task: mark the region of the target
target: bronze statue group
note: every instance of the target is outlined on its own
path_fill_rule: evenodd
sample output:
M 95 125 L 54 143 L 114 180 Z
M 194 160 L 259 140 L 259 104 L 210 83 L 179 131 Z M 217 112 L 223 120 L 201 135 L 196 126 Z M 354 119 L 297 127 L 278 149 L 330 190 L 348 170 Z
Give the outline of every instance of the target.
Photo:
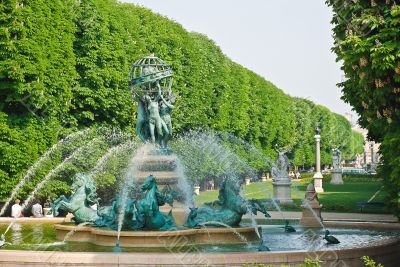
M 172 128 L 171 113 L 174 107 L 176 96 L 171 91 L 162 90 L 159 81 L 156 81 L 142 86 L 142 90 L 143 94 L 135 96 L 138 103 L 138 109 L 136 131 L 140 139 L 144 142 L 150 140 L 153 144 L 157 144 L 163 148 L 167 148 L 168 141 L 172 136 Z

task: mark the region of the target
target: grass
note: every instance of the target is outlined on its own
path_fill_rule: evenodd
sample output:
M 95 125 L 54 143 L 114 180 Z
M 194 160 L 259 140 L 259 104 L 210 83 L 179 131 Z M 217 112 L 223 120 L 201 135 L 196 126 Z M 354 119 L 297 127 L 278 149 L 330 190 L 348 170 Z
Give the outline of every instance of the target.
M 369 177 L 365 178 L 353 178 L 345 177 L 343 185 L 331 185 L 329 176 L 324 178 L 323 185 L 325 193 L 318 194 L 320 202 L 323 204 L 324 211 L 339 212 L 361 212 L 357 206 L 357 202 L 366 202 L 377 192 L 382 188 L 382 183 L 380 179 L 373 178 Z M 273 190 L 272 183 L 270 180 L 265 182 L 256 182 L 243 187 L 242 195 L 247 198 L 264 199 L 271 199 Z M 313 180 L 310 178 L 305 178 L 298 181 L 293 179 L 292 184 L 292 194 L 293 204 L 280 207 L 284 210 L 295 211 L 300 211 L 300 206 L 304 198 L 307 185 Z M 199 206 L 206 202 L 211 202 L 217 199 L 218 195 L 218 190 L 204 191 L 195 199 L 197 205 Z M 386 209 L 380 209 L 371 207 L 363 210 L 364 213 L 372 212 L 373 213 L 389 213 Z M 380 191 L 376 196 L 373 201 L 383 202 L 386 195 L 384 191 Z

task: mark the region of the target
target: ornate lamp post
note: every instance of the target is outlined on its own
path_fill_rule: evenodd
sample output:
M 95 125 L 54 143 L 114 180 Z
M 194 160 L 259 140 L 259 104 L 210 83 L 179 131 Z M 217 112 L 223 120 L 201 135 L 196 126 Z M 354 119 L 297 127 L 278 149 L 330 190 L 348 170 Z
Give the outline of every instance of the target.
M 316 141 L 316 172 L 313 177 L 315 190 L 317 193 L 324 192 L 322 185 L 323 182 L 322 181 L 323 177 L 321 172 L 320 155 L 320 143 L 321 137 L 320 133 L 321 131 L 318 126 L 315 130 L 315 135 L 314 137 Z

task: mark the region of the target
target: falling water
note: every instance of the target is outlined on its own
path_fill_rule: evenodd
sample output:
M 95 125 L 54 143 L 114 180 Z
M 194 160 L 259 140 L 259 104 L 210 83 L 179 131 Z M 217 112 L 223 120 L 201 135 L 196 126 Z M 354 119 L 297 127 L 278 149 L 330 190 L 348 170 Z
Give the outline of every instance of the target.
M 324 230 L 325 230 L 325 226 L 323 224 L 321 220 L 315 212 L 310 205 L 308 201 L 305 201 L 305 207 L 312 213 L 313 217 L 317 220 Z M 297 186 L 297 185 L 291 187 L 296 191 L 297 194 L 301 195 L 299 190 Z
M 15 223 L 16 219 L 15 217 L 10 223 L 3 234 L 6 235 L 9 230 L 10 230 L 11 226 Z
M 85 222 L 81 223 L 77 225 L 70 231 L 66 234 L 62 242 L 65 243 L 80 227 L 90 224 L 89 222 Z
M 178 182 L 177 186 L 185 195 L 184 199 L 186 199 L 184 203 L 186 207 L 192 207 L 194 206 L 193 197 L 193 189 L 191 185 L 189 183 L 188 179 L 185 174 L 185 169 L 180 160 L 179 157 L 176 157 L 176 171 L 178 175 Z
M 128 142 L 120 144 L 109 149 L 106 154 L 103 155 L 97 162 L 94 168 L 91 170 L 89 175 L 93 178 L 94 178 L 99 174 L 104 171 L 104 167 L 106 163 L 110 158 L 114 157 L 121 151 L 134 149 L 137 144 L 136 142 L 132 141 L 128 141 Z
M 42 179 L 40 183 L 35 186 L 35 188 L 24 202 L 22 206 L 22 211 L 23 211 L 27 208 L 29 204 L 33 199 L 37 192 L 42 189 L 42 188 L 46 183 L 49 180 L 56 174 L 61 170 L 63 169 L 64 165 L 81 153 L 91 147 L 95 142 L 99 141 L 99 138 L 96 138 L 91 141 L 75 150 L 73 153 L 66 158 L 58 165 L 54 168 Z
M 138 171 L 143 163 L 147 157 L 150 151 L 154 149 L 154 145 L 147 143 L 142 146 L 137 150 L 135 155 L 131 159 L 129 163 L 128 169 L 125 175 L 123 183 L 119 194 L 121 198 L 121 205 L 119 211 L 117 221 L 118 219 L 118 231 L 117 240 L 119 241 L 124 219 L 124 215 L 128 201 L 129 201 L 131 190 L 135 182 L 135 177 Z
M 217 221 L 208 221 L 206 222 L 198 224 L 207 228 L 206 225 L 219 225 L 225 227 L 231 231 L 240 238 L 240 240 L 248 245 L 249 245 L 249 243 L 247 239 L 242 235 L 238 232 L 232 227 L 224 223 Z
M 305 206 L 308 207 L 306 208 L 310 210 L 314 217 L 319 223 L 323 229 L 324 231 L 325 229 L 325 227 L 321 220 L 312 208 L 309 203 L 309 201 L 305 201 Z
M 0 212 L 0 217 L 1 215 L 2 217 L 10 203 L 16 196 L 20 189 L 24 186 L 26 182 L 30 180 L 31 176 L 35 173 L 37 169 L 41 167 L 44 162 L 56 151 L 61 147 L 73 141 L 82 136 L 84 136 L 90 132 L 90 128 L 74 133 L 73 133 L 69 135 L 55 144 L 40 157 L 28 170 L 24 176 L 20 181 L 14 188 L 10 196 L 6 201 Z
M 253 228 L 254 228 L 256 233 L 259 238 L 261 238 L 261 234 L 259 233 L 258 224 L 256 220 L 255 215 L 253 214 L 251 206 L 248 204 L 246 208 L 247 208 L 247 213 L 249 213 Z

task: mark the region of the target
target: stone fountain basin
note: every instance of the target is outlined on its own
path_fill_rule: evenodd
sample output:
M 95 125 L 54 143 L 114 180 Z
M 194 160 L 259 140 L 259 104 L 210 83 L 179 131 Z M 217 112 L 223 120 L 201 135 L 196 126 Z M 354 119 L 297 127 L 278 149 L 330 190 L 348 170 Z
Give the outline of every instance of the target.
M 123 247 L 136 247 L 140 248 L 147 247 L 158 247 L 163 248 L 213 244 L 217 245 L 230 244 L 244 244 L 254 242 L 259 240 L 255 227 L 239 227 L 237 228 L 210 228 L 190 229 L 167 231 L 121 231 L 120 238 L 120 245 Z M 85 226 L 78 227 L 74 225 L 55 224 L 56 239 L 62 241 L 68 233 L 73 233 L 68 237 L 68 241 L 85 242 L 89 242 L 96 245 L 105 246 L 114 246 L 118 235 L 117 231 L 107 230 L 100 228 Z M 261 228 L 259 227 L 259 231 L 261 234 Z
M 195 247 L 194 250 L 189 250 L 187 245 L 182 246 L 178 245 L 173 249 L 158 253 L 158 248 L 145 248 L 141 250 L 134 248 L 126 248 L 126 252 L 133 249 L 138 252 L 113 253 L 107 252 L 91 252 L 84 248 L 75 252 L 63 252 L 64 249 L 68 251 L 68 247 L 26 247 L 22 249 L 0 249 L 0 266 L 93 266 L 121 266 L 125 267 L 132 266 L 243 266 L 247 264 L 261 263 L 276 266 L 283 264 L 289 264 L 293 267 L 303 262 L 305 258 L 313 258 L 317 256 L 323 261 L 322 266 L 334 266 L 365 267 L 360 258 L 366 255 L 381 263 L 386 267 L 395 267 L 400 266 L 400 237 L 396 236 L 368 243 L 367 245 L 347 248 L 335 246 L 327 246 L 310 250 L 305 247 L 301 250 L 275 250 L 268 252 L 247 251 L 239 250 L 211 250 L 205 251 Z M 400 223 L 373 223 L 342 221 L 325 221 L 325 226 L 329 228 L 344 229 L 354 228 L 359 231 L 382 230 L 389 230 L 394 233 L 400 232 Z M 25 225 L 36 221 L 32 225 L 45 222 L 33 220 L 17 219 L 18 223 Z M 263 225 L 263 234 L 269 241 L 271 237 Z M 282 221 L 271 220 L 268 222 L 281 225 Z M 69 242 L 74 246 L 85 243 L 75 242 Z M 106 249 L 98 251 L 111 251 L 111 247 L 105 246 Z M 257 220 L 258 224 L 263 224 L 265 220 Z M 212 249 L 214 246 L 208 245 Z

